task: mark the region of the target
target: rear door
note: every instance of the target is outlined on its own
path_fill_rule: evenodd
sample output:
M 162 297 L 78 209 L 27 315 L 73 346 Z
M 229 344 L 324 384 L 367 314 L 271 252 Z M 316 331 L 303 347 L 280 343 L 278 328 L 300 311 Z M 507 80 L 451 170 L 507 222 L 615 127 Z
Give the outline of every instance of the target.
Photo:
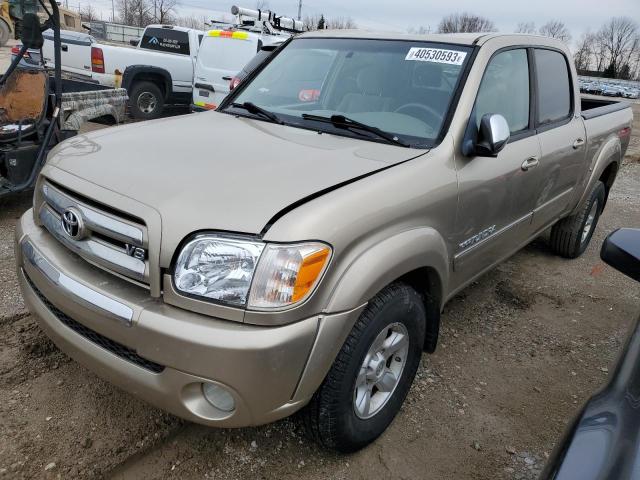
M 459 186 L 459 199 L 455 234 L 454 283 L 459 284 L 480 273 L 516 251 L 527 239 L 537 187 L 532 181 L 530 174 L 522 169 L 523 163 L 539 161 L 540 151 L 531 108 L 531 55 L 525 46 L 497 51 L 488 62 L 477 95 L 471 119 L 477 128 L 483 115 L 493 113 L 503 115 L 509 124 L 511 136 L 509 142 L 496 158 L 486 157 L 456 157 Z
M 230 82 L 256 54 L 258 49 L 258 37 L 247 32 L 235 32 L 219 30 L 211 30 L 203 39 L 197 59 L 194 80 L 194 104 L 200 106 L 208 108 L 216 108 L 229 92 Z
M 582 178 L 586 168 L 586 134 L 583 120 L 580 115 L 576 115 L 575 97 L 568 58 L 560 51 L 549 49 L 535 48 L 532 53 L 535 61 L 536 83 L 536 126 L 541 149 L 541 160 L 532 173 L 538 186 L 532 225 L 533 232 L 543 229 L 571 208 L 577 182 Z
M 93 40 L 91 36 L 80 32 L 71 32 L 65 31 L 61 33 L 61 62 L 63 71 L 77 75 L 84 76 L 91 76 L 91 47 Z M 48 31 L 43 34 L 45 41 L 43 48 L 43 60 L 48 67 L 54 67 L 53 31 Z

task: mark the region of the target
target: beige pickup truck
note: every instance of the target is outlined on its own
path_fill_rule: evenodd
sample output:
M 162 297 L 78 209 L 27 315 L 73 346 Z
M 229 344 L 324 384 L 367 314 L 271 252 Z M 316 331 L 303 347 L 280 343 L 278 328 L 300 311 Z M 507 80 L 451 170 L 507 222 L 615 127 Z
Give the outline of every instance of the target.
M 45 331 L 62 350 L 115 385 L 178 416 L 210 426 L 240 427 L 276 421 L 301 409 L 309 431 L 323 446 L 345 452 L 359 449 L 376 439 L 396 416 L 414 379 L 422 354 L 436 349 L 442 307 L 454 294 L 550 228 L 551 249 L 570 259 L 579 256 L 589 243 L 629 142 L 632 113 L 626 104 L 580 99 L 571 53 L 561 42 L 537 36 L 489 34 L 433 35 L 428 36 L 324 31 L 303 34 L 289 41 L 235 89 L 216 111 L 107 129 L 67 140 L 51 151 L 36 187 L 33 208 L 22 217 L 16 232 L 18 275 L 25 300 Z

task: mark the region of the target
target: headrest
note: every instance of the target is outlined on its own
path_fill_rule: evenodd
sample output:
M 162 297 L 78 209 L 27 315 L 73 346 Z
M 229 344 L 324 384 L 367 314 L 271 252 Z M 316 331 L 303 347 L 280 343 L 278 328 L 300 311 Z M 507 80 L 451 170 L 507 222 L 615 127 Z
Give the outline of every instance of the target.
M 361 69 L 358 73 L 356 80 L 357 86 L 361 93 L 365 95 L 372 95 L 380 96 L 382 93 L 383 85 L 381 80 L 382 76 L 381 70 L 373 66 Z
M 41 49 L 44 42 L 40 22 L 36 14 L 32 13 L 27 13 L 23 15 L 22 25 L 21 40 L 24 45 L 31 49 Z
M 420 63 L 415 67 L 413 85 L 421 87 L 439 88 L 442 83 L 442 78 L 443 72 L 441 66 L 430 63 Z

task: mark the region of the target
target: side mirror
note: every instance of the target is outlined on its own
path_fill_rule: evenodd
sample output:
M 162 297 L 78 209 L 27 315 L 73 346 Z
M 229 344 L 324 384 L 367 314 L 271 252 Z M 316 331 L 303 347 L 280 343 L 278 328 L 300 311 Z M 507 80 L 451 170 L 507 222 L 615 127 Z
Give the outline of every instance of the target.
M 489 113 L 484 115 L 481 119 L 478 135 L 478 139 L 475 146 L 475 151 L 476 155 L 483 156 L 496 157 L 501 150 L 505 147 L 510 137 L 510 131 L 509 126 L 506 120 L 502 115 Z
M 611 233 L 605 240 L 602 247 L 600 255 L 603 261 L 622 273 L 639 282 L 640 282 L 640 229 L 622 228 Z
M 24 46 L 25 46 L 29 49 L 41 49 L 44 43 L 44 39 L 42 33 L 42 28 L 39 19 L 36 14 L 30 13 L 26 13 L 23 17 L 21 28 L 21 40 Z
M 138 46 L 139 40 L 140 39 L 130 39 L 130 42 L 129 40 L 130 45 L 134 46 Z

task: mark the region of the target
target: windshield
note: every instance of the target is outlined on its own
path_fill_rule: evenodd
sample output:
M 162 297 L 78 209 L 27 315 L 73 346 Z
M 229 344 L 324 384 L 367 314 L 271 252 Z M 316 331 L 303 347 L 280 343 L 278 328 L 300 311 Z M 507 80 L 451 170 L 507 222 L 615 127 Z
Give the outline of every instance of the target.
M 341 128 L 328 121 L 322 122 L 320 117 L 329 119 L 341 116 L 394 135 L 410 146 L 432 145 L 440 133 L 463 70 L 470 56 L 471 47 L 423 42 L 356 39 L 326 39 L 302 38 L 294 40 L 275 57 L 232 101 L 230 108 L 235 113 L 240 112 L 234 105 L 250 103 L 277 115 L 279 119 L 288 124 L 380 141 L 385 139 L 353 128 Z

